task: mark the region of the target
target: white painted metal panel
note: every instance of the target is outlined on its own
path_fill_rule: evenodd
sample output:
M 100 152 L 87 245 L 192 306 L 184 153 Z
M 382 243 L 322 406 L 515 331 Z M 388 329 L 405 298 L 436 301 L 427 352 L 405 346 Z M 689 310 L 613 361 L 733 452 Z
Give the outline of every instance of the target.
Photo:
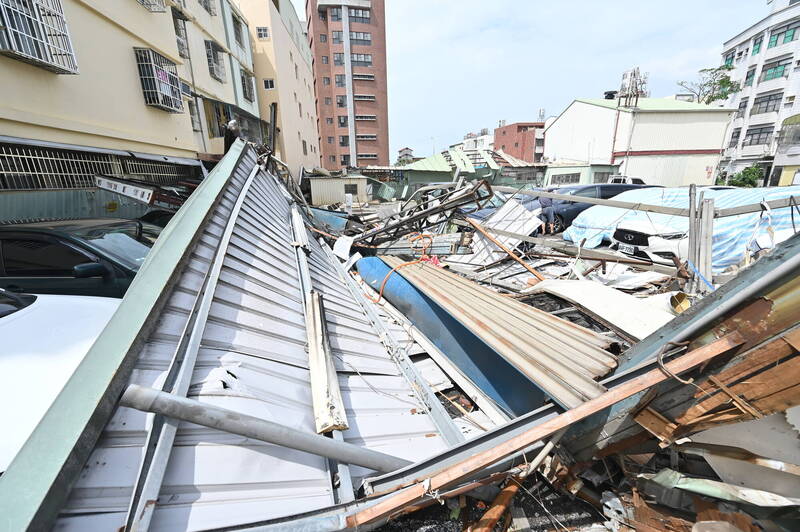
M 590 163 L 595 164 L 609 164 L 611 156 L 613 132 L 616 114 L 615 110 L 575 101 L 545 130 L 546 139 L 544 155 L 549 161 Z

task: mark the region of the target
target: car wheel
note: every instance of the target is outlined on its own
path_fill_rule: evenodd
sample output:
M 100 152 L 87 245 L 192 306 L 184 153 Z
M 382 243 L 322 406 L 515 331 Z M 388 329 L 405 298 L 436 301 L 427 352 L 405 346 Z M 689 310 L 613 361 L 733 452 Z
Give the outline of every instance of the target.
M 560 233 L 566 229 L 563 217 L 559 215 L 555 215 L 554 218 L 554 228 L 553 226 L 554 233 Z

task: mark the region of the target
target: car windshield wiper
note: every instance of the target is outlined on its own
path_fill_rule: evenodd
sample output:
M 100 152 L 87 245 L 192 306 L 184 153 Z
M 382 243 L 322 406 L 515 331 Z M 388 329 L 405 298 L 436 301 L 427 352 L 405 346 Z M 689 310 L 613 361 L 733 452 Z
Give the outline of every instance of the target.
M 143 230 L 143 224 L 141 220 L 135 219 L 137 220 L 134 220 L 137 226 L 137 228 L 135 236 L 136 241 L 141 242 L 142 242 Z

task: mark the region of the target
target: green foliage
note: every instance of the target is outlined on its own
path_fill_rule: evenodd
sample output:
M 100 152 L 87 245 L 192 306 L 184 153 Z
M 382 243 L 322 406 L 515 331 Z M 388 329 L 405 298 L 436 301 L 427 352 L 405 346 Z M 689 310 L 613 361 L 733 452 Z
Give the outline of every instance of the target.
M 743 187 L 757 187 L 758 181 L 764 177 L 764 173 L 762 168 L 754 165 L 745 169 L 729 178 L 727 184 L 732 186 Z
M 738 92 L 741 88 L 740 83 L 731 80 L 729 73 L 734 68 L 730 66 L 725 65 L 714 68 L 703 69 L 699 71 L 699 80 L 690 82 L 686 81 L 677 82 L 679 86 L 694 95 L 696 102 L 705 104 L 709 104 L 715 101 L 727 99 L 732 94 Z

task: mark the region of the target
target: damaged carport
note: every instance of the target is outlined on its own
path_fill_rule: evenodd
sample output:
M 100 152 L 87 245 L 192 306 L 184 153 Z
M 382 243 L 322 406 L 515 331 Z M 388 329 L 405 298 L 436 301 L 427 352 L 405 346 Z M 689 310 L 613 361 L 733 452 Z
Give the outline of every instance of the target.
M 489 308 L 498 309 L 492 335 L 482 339 L 522 369 L 529 380 L 549 380 L 543 391 L 554 400 L 466 440 L 410 358 L 422 355 L 380 306 L 373 304 L 330 250 L 302 227 L 308 220 L 278 179 L 261 168 L 252 149 L 239 142 L 167 227 L 115 317 L 0 482 L 2 512 L 13 529 L 58 527 L 77 530 L 126 526 L 130 529 L 367 529 L 436 501 L 471 493 L 481 486 L 533 473 L 530 466 L 546 461 L 553 483 L 590 500 L 595 495 L 586 478 L 594 466 L 613 468 L 599 486 L 624 485 L 626 460 L 628 455 L 652 454 L 693 432 L 782 411 L 800 402 L 796 327 L 800 246 L 797 236 L 617 358 L 601 348 L 583 354 L 598 366 L 585 381 L 567 366 L 574 338 L 598 338 L 536 309 L 522 311 L 515 300 L 505 304 L 470 281 L 422 263 L 400 269 L 395 273 L 430 292 L 442 307 L 461 302 L 462 324 L 475 331 Z M 298 451 L 284 439 L 269 445 L 268 423 L 302 432 L 311 446 Z M 536 349 L 556 329 L 565 335 L 550 347 L 564 358 L 559 361 Z M 554 370 L 582 392 L 554 387 Z M 555 458 L 545 457 L 540 448 L 547 441 L 559 450 Z M 326 411 L 315 398 L 319 390 L 333 422 L 320 425 Z M 144 388 L 150 399 L 139 403 L 134 396 Z M 538 318 L 540 330 L 526 330 Z M 625 517 L 627 526 L 642 516 Z

